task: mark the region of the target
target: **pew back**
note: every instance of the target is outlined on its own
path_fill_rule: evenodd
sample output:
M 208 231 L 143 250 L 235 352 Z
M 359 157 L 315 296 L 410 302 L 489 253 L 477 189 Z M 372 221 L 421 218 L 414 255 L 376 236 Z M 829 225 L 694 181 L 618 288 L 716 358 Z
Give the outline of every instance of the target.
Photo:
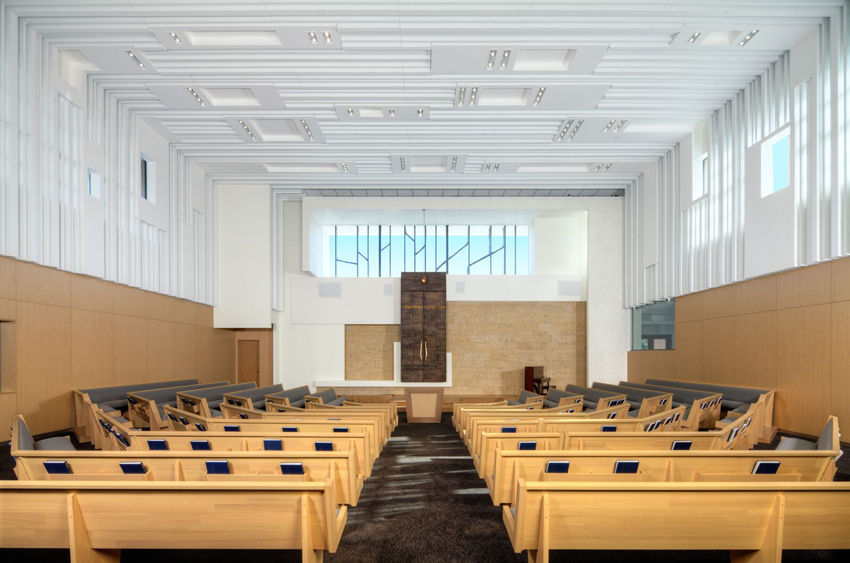
M 188 412 L 199 414 L 206 417 L 213 417 L 212 409 L 218 409 L 219 405 L 224 401 L 223 395 L 226 393 L 256 388 L 256 382 L 248 382 L 246 383 L 239 383 L 222 387 L 209 388 L 196 391 L 186 392 L 179 392 L 176 397 L 177 403 L 176 408 Z
M 162 429 L 168 426 L 164 414 L 160 409 L 166 405 L 176 406 L 177 402 L 176 396 L 178 392 L 190 391 L 225 386 L 229 385 L 229 381 L 223 381 L 183 386 L 172 388 L 148 390 L 128 393 L 127 397 L 129 405 L 128 418 L 134 427 Z
M 283 384 L 274 384 L 276 385 L 252 388 L 240 391 L 236 391 L 223 394 L 224 403 L 231 405 L 252 409 L 265 410 L 266 406 L 265 401 L 265 395 L 271 394 L 283 391 Z

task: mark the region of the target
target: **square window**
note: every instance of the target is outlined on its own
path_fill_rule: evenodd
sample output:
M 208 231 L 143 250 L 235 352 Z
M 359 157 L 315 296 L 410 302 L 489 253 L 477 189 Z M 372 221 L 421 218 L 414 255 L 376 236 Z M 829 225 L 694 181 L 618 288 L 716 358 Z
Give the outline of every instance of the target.
M 765 197 L 782 190 L 790 186 L 791 169 L 790 156 L 790 127 L 786 127 L 762 143 L 761 152 L 761 197 Z

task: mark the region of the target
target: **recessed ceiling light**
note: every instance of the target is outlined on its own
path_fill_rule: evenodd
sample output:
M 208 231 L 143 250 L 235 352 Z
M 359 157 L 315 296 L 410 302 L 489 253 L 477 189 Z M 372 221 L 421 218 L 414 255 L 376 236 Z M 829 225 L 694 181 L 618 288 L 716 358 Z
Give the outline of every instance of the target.
M 349 116 L 353 116 L 354 114 L 354 110 L 350 108 L 347 111 Z
M 396 115 L 395 111 L 394 109 L 390 109 L 389 112 L 390 117 L 394 118 Z
M 489 171 L 491 167 L 491 164 L 487 163 L 485 167 L 485 171 Z
M 743 40 L 739 42 L 739 46 L 743 46 L 747 44 L 759 31 L 760 30 L 756 29 L 748 33 Z
M 600 170 L 603 166 L 603 164 L 597 164 L 594 170 L 594 172 L 599 172 Z
M 200 104 L 201 106 L 205 106 L 205 103 L 201 97 L 197 94 L 192 87 L 188 87 L 187 89 Z M 243 125 L 244 127 L 244 122 Z
M 569 130 L 572 126 L 574 120 L 570 119 L 562 122 L 562 126 L 560 130 L 558 135 L 553 138 L 553 141 L 562 141 L 565 136 Z
M 602 132 L 608 132 L 613 126 L 616 122 L 616 119 L 611 119 L 606 125 Z
M 538 91 L 537 95 L 533 104 L 533 106 L 538 106 L 542 98 L 545 91 L 545 87 L 540 87 Z
M 330 32 L 325 31 L 323 34 L 325 39 L 326 44 L 332 44 L 333 42 Z
M 138 65 L 140 68 L 145 69 L 145 66 L 132 51 L 127 51 L 128 56 L 134 60 Z
M 499 170 L 500 164 L 498 163 L 496 163 L 494 167 L 494 171 L 498 172 L 497 171 Z
M 451 171 L 454 172 L 456 171 L 457 161 L 457 156 L 453 157 Z
M 611 168 L 612 164 L 610 163 L 604 167 L 603 172 L 606 172 Z
M 316 44 L 318 42 L 316 33 L 314 32 L 309 32 L 308 35 L 312 44 Z
M 500 68 L 501 66 L 500 70 L 502 70 L 506 69 L 507 65 L 508 64 L 511 52 L 510 50 L 505 50 L 503 53 Z
M 487 65 L 487 70 L 492 70 L 494 66 L 495 62 L 495 59 L 497 52 L 496 50 L 491 50 L 489 54 Z
M 400 159 L 401 170 L 404 171 L 406 170 L 406 166 L 405 159 L 406 158 L 402 157 Z
M 458 100 L 458 107 L 462 107 L 464 103 L 465 99 L 466 87 L 462 87 L 459 89 Z
M 701 36 L 701 32 L 696 32 L 688 39 L 688 43 L 693 43 Z
M 418 117 L 423 117 L 424 113 L 423 114 L 423 109 L 418 109 L 417 112 Z
M 469 106 L 474 106 L 476 101 L 478 88 L 474 86 L 471 90 L 470 97 Z
M 572 140 L 575 136 L 583 124 L 585 120 L 583 119 L 579 119 L 578 122 L 575 127 L 569 135 L 567 139 L 567 141 L 572 141 Z
M 170 34 L 175 43 L 179 44 L 181 43 L 181 39 L 180 38 L 176 33 L 172 32 Z
M 343 172 L 347 173 L 348 172 L 348 168 L 346 163 L 342 163 L 342 166 Z
M 627 120 L 621 120 L 614 129 L 613 132 L 614 133 L 618 133 L 621 128 L 627 123 Z

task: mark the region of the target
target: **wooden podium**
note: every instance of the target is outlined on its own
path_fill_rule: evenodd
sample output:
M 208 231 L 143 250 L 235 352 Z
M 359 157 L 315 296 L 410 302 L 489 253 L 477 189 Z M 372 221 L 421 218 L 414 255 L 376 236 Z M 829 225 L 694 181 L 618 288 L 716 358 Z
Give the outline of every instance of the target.
M 443 388 L 405 388 L 406 414 L 407 422 L 412 423 L 437 423 L 441 422 L 443 398 Z

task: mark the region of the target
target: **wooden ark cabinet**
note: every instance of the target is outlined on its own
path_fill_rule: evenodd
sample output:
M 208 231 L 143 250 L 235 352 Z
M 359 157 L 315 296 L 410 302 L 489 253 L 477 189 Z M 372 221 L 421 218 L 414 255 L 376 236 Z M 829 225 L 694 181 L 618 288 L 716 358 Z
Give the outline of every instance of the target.
M 402 351 L 401 380 L 405 382 L 446 382 L 446 275 L 442 273 L 401 273 L 401 345 Z

